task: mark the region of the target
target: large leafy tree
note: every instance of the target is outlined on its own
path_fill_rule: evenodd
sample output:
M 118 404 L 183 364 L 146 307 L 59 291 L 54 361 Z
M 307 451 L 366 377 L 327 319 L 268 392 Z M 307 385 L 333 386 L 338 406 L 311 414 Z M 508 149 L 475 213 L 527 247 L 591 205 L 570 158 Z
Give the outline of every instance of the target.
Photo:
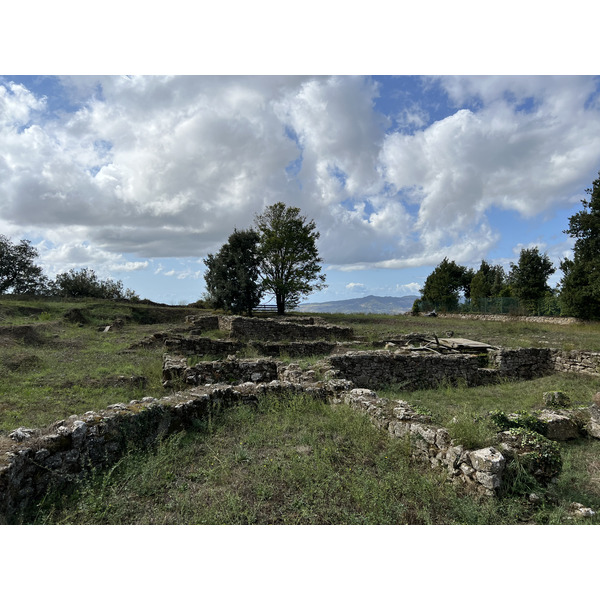
M 262 293 L 259 282 L 258 259 L 258 248 L 259 234 L 252 229 L 239 231 L 235 229 L 226 242 L 216 255 L 211 254 L 204 260 L 207 270 L 204 276 L 209 297 L 215 307 L 222 308 L 238 314 L 244 312 L 251 316 L 254 308 L 259 304 Z
M 470 288 L 470 296 L 472 301 L 477 303 L 483 299 L 500 296 L 505 286 L 506 275 L 502 266 L 498 265 L 492 266 L 483 259 L 481 265 L 471 281 Z
M 0 233 L 0 294 L 11 292 L 17 294 L 41 293 L 46 290 L 48 280 L 42 273 L 42 268 L 34 264 L 34 260 L 38 257 L 38 253 L 28 240 L 21 240 L 18 244 L 14 244 L 5 236 Z
M 320 235 L 313 220 L 309 221 L 300 214 L 300 208 L 289 207 L 280 202 L 267 207 L 263 213 L 254 219 L 260 238 L 259 249 L 260 267 L 263 289 L 273 294 L 276 302 L 278 314 L 284 314 L 285 310 L 296 307 L 302 298 L 314 291 L 325 288 L 325 275 L 321 274 L 321 264 L 322 260 L 319 256 L 316 243 Z
M 446 257 L 443 260 L 426 279 L 424 286 L 420 291 L 424 301 L 434 304 L 436 308 L 440 308 L 444 310 L 455 310 L 458 306 L 460 296 L 461 292 L 468 299 L 471 293 L 471 282 L 474 275 L 472 270 L 457 264 Z
M 563 272 L 563 276 L 561 280 L 561 303 L 565 313 L 584 319 L 600 318 L 600 171 L 597 179 L 593 181 L 592 188 L 587 189 L 586 193 L 590 194 L 590 200 L 582 199 L 583 209 L 569 218 L 569 228 L 563 231 L 575 239 L 573 259 L 566 259 L 561 262 L 560 267 Z
M 525 303 L 529 310 L 534 310 L 538 302 L 548 294 L 552 292 L 547 280 L 556 270 L 545 252 L 542 255 L 537 247 L 521 249 L 519 260 L 517 264 L 511 263 L 511 269 L 508 278 L 510 286 L 515 296 Z

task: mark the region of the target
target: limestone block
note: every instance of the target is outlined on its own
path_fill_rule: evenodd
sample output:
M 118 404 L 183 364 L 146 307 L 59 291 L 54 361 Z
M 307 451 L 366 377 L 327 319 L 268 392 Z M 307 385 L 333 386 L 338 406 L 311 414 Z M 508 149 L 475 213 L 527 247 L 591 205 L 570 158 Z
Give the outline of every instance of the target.
M 472 466 L 478 471 L 495 474 L 502 472 L 505 466 L 505 458 L 499 451 L 492 447 L 491 447 L 470 451 L 470 458 Z
M 38 432 L 34 429 L 29 429 L 24 427 L 20 427 L 8 434 L 10 438 L 15 441 L 20 442 L 26 439 L 30 438 Z
M 441 449 L 444 449 L 448 447 L 451 441 L 450 433 L 445 429 L 441 428 L 437 430 L 435 442 L 436 446 Z
M 562 441 L 579 438 L 579 430 L 576 422 L 565 415 L 544 409 L 539 415 L 539 420 L 547 424 L 547 430 L 545 435 L 549 440 Z
M 388 428 L 391 434 L 395 437 L 401 438 L 409 434 L 410 430 L 410 426 L 408 423 L 399 421 L 393 421 L 389 423 Z
M 476 471 L 475 476 L 476 480 L 485 488 L 489 490 L 495 490 L 499 488 L 501 484 L 501 476 L 498 474 L 493 474 L 488 472 Z
M 580 503 L 575 502 L 570 504 L 569 510 L 571 514 L 577 517 L 591 518 L 597 513 L 590 508 L 585 506 Z
M 465 476 L 470 477 L 475 473 L 475 469 L 474 469 L 465 463 L 464 463 L 460 465 L 460 470 Z
M 589 420 L 586 425 L 585 428 L 589 436 L 600 439 L 600 405 L 594 403 L 589 409 Z M 600 394 L 596 394 L 594 398 L 599 397 L 600 400 Z
M 410 428 L 411 434 L 416 435 L 421 437 L 429 444 L 435 444 L 436 436 L 436 429 L 431 427 L 424 426 L 418 423 L 412 423 Z

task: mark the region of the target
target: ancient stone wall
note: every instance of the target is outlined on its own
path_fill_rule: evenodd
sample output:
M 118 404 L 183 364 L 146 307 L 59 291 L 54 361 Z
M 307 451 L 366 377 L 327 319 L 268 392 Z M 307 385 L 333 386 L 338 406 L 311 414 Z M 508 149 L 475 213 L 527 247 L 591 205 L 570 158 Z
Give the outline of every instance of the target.
M 583 351 L 579 350 L 567 351 L 552 350 L 551 355 L 551 362 L 555 371 L 564 372 L 570 372 L 597 376 L 600 375 L 600 352 Z
M 518 379 L 530 379 L 550 374 L 554 371 L 552 359 L 553 351 L 549 349 L 531 348 L 519 348 L 513 349 L 502 348 L 489 350 L 488 355 L 490 367 L 497 369 L 498 373 L 502 377 Z
M 581 323 L 582 321 L 573 317 L 530 316 L 522 316 L 499 314 L 478 314 L 468 313 L 464 314 L 444 313 L 440 313 L 437 317 L 452 319 L 475 320 L 505 322 L 518 321 L 544 323 L 566 325 Z
M 480 358 L 474 355 L 450 355 L 392 352 L 384 351 L 356 351 L 328 357 L 328 361 L 338 377 L 351 380 L 359 387 L 378 387 L 389 384 L 400 384 L 408 390 L 436 387 L 444 382 L 453 383 L 463 381 L 470 386 L 489 382 L 494 374 L 490 370 L 482 368 Z
M 246 344 L 231 340 L 217 340 L 205 337 L 191 337 L 187 338 L 181 337 L 170 337 L 164 340 L 165 349 L 169 352 L 175 352 L 189 356 L 193 355 L 204 356 L 225 356 L 236 353 L 244 348 Z
M 459 481 L 471 488 L 487 495 L 493 495 L 501 486 L 503 473 L 506 465 L 506 459 L 496 448 L 490 447 L 469 451 L 452 440 L 448 431 L 444 428 L 433 425 L 429 417 L 417 413 L 404 401 L 381 398 L 374 392 L 368 389 L 354 389 L 333 397 L 333 403 L 344 403 L 367 414 L 375 425 L 393 437 L 404 438 L 408 436 L 411 441 L 411 450 L 414 457 L 429 464 L 434 468 L 442 468 L 446 470 L 449 478 Z
M 449 478 L 459 480 L 487 494 L 492 494 L 499 488 L 505 461 L 503 455 L 493 448 L 469 451 L 453 443 L 447 430 L 431 424 L 429 417 L 414 412 L 406 402 L 380 398 L 371 390 L 355 389 L 350 381 L 338 380 L 300 384 L 275 380 L 268 383 L 245 383 L 237 386 L 220 384 L 197 387 L 158 399 L 149 397 L 126 404 L 115 404 L 102 411 L 89 411 L 80 416 L 74 415 L 42 430 L 18 429 L 11 433 L 9 438 L 0 438 L 3 452 L 0 456 L 0 523 L 10 523 L 15 516 L 30 507 L 53 486 L 58 489 L 95 469 L 105 468 L 118 460 L 129 448 L 149 446 L 170 433 L 184 429 L 194 422 L 235 403 L 255 403 L 261 395 L 303 393 L 331 403 L 345 403 L 366 413 L 376 425 L 395 437 L 409 436 L 413 455 L 430 463 L 432 467 L 447 469 Z
M 266 318 L 228 317 L 219 317 L 219 324 L 220 328 L 229 332 L 231 338 L 238 340 L 273 341 L 291 340 L 296 341 L 327 340 L 351 340 L 354 336 L 351 328 L 341 327 L 330 325 L 309 325 L 288 320 L 282 320 Z
M 78 478 L 94 469 L 103 468 L 115 463 L 129 448 L 148 446 L 172 432 L 178 431 L 222 408 L 240 402 L 255 403 L 260 395 L 268 393 L 277 394 L 303 393 L 327 401 L 331 396 L 351 387 L 349 382 L 322 382 L 306 385 L 273 381 L 257 385 L 248 383 L 239 386 L 219 385 L 195 388 L 158 399 L 148 397 L 125 404 L 115 404 L 102 411 L 91 411 L 59 421 L 42 430 L 20 429 L 13 431 L 8 438 L 0 438 L 0 524 L 10 522 L 15 515 L 31 506 L 43 496 L 51 486 L 61 486 Z
M 500 376 L 521 379 L 529 379 L 546 375 L 556 372 L 570 372 L 596 376 L 600 375 L 600 352 L 583 351 L 579 350 L 565 351 L 555 349 L 523 348 L 510 349 L 506 348 L 501 348 L 488 351 L 490 366 L 498 370 Z
M 187 385 L 201 385 L 219 383 L 237 384 L 245 382 L 260 383 L 273 381 L 278 379 L 278 368 L 280 362 L 264 358 L 256 359 L 239 359 L 231 358 L 223 361 L 200 362 L 193 366 L 185 368 L 181 374 L 181 378 Z
M 193 329 L 194 335 L 199 335 L 203 332 L 219 329 L 219 319 L 217 315 L 189 315 L 185 317 L 185 322 L 193 325 Z
M 249 347 L 253 348 L 260 354 L 266 356 L 281 356 L 285 355 L 294 358 L 327 355 L 340 346 L 337 342 L 319 341 L 293 342 L 288 343 L 274 342 L 262 342 L 254 341 L 249 343 Z

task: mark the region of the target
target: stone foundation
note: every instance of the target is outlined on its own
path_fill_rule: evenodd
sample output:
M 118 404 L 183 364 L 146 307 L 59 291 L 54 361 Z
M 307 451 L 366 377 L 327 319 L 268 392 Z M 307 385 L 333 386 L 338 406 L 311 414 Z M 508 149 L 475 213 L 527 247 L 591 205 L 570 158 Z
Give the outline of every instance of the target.
M 52 485 L 59 488 L 93 470 L 114 464 L 130 447 L 142 448 L 149 446 L 170 433 L 184 429 L 199 419 L 204 419 L 216 411 L 235 403 L 255 403 L 260 395 L 268 393 L 277 394 L 304 393 L 327 401 L 331 396 L 349 388 L 350 382 L 331 382 L 302 385 L 285 382 L 273 381 L 257 385 L 248 383 L 239 386 L 217 385 L 196 388 L 174 394 L 158 400 L 150 397 L 124 404 L 115 404 L 102 411 L 90 411 L 81 416 L 74 415 L 42 430 L 18 429 L 7 438 L 0 438 L 0 524 L 9 523 L 13 517 L 40 499 Z
M 455 384 L 460 381 L 472 386 L 491 382 L 496 372 L 481 367 L 482 360 L 474 355 L 446 355 L 393 352 L 384 350 L 382 351 L 360 351 L 331 356 L 327 360 L 340 378 L 348 379 L 361 387 L 379 387 L 383 385 L 398 384 L 409 390 L 436 387 L 443 383 Z
M 341 327 L 330 325 L 321 325 L 300 323 L 290 320 L 284 320 L 265 318 L 231 317 L 220 317 L 219 322 L 220 329 L 231 332 L 229 337 L 237 340 L 276 341 L 286 340 L 303 341 L 326 340 L 351 340 L 354 336 L 351 328 Z
M 8 523 L 42 497 L 53 486 L 58 489 L 95 469 L 105 468 L 114 463 L 131 447 L 142 448 L 154 444 L 166 435 L 183 429 L 219 410 L 236 403 L 255 403 L 263 394 L 306 394 L 331 403 L 345 403 L 366 413 L 375 425 L 394 437 L 409 437 L 413 456 L 429 463 L 433 467 L 446 469 L 448 476 L 490 496 L 499 488 L 505 462 L 503 456 L 493 448 L 469 451 L 453 443 L 447 430 L 431 424 L 429 418 L 414 411 L 404 402 L 379 398 L 372 390 L 354 389 L 351 382 L 342 380 L 301 384 L 275 380 L 268 383 L 245 383 L 237 386 L 216 384 L 193 388 L 158 399 L 148 397 L 128 404 L 115 404 L 102 411 L 90 411 L 80 416 L 74 415 L 42 430 L 18 429 L 8 438 L 0 439 L 4 451 L 0 457 L 0 523 Z

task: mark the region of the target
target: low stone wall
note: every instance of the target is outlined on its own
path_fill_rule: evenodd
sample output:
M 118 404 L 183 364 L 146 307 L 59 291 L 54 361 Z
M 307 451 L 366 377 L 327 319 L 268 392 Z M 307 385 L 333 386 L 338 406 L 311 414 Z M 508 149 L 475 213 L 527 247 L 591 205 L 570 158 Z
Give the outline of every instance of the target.
M 394 352 L 384 351 L 357 351 L 344 354 L 330 356 L 327 360 L 339 378 L 352 380 L 359 387 L 378 387 L 389 384 L 400 384 L 408 390 L 436 387 L 445 382 L 452 383 L 463 381 L 470 386 L 491 382 L 496 374 L 491 370 L 482 368 L 480 358 L 474 355 L 447 355 Z
M 501 348 L 489 350 L 488 355 L 490 367 L 497 369 L 498 373 L 502 377 L 518 379 L 531 379 L 551 374 L 554 370 L 552 358 L 553 356 L 553 351 L 549 349 L 531 348 L 519 348 L 513 349 Z
M 573 317 L 528 316 L 505 315 L 499 314 L 474 314 L 470 313 L 466 314 L 443 313 L 436 315 L 441 318 L 470 320 L 478 320 L 504 322 L 519 321 L 566 325 L 581 323 L 582 321 Z
M 270 342 L 250 342 L 248 345 L 264 356 L 279 356 L 286 355 L 293 358 L 327 355 L 339 347 L 338 342 L 316 341 L 309 341 L 305 342 L 292 342 L 288 343 Z
M 0 445 L 3 451 L 0 457 L 0 524 L 7 524 L 46 494 L 49 488 L 58 489 L 95 469 L 101 469 L 113 464 L 131 447 L 143 448 L 151 445 L 170 433 L 184 429 L 194 422 L 235 403 L 256 403 L 261 395 L 303 393 L 330 403 L 345 403 L 366 413 L 377 426 L 395 437 L 409 436 L 413 455 L 437 468 L 446 468 L 449 478 L 458 480 L 486 494 L 492 494 L 499 488 L 505 461 L 503 456 L 493 448 L 469 451 L 453 443 L 447 430 L 431 424 L 429 417 L 417 413 L 405 402 L 380 398 L 371 390 L 353 389 L 352 382 L 341 380 L 298 384 L 275 380 L 268 383 L 246 383 L 239 385 L 211 385 L 194 388 L 158 399 L 149 397 L 126 404 L 115 404 L 102 411 L 89 411 L 82 415 L 74 415 L 41 430 L 19 429 L 11 433 L 9 438 L 0 438 Z
M 583 351 L 579 350 L 565 351 L 556 349 L 522 348 L 511 349 L 501 348 L 488 351 L 490 366 L 497 369 L 501 376 L 520 379 L 530 379 L 547 375 L 553 372 L 569 372 L 596 376 L 600 376 L 600 352 Z
M 567 351 L 552 350 L 550 359 L 554 370 L 560 372 L 570 372 L 598 376 L 600 375 L 600 352 L 583 351 L 579 350 Z
M 194 330 L 206 331 L 215 330 L 219 329 L 219 317 L 216 315 L 189 315 L 185 317 L 185 322 L 194 326 Z
M 219 322 L 220 329 L 230 331 L 230 337 L 237 340 L 276 341 L 286 340 L 303 341 L 326 340 L 351 340 L 354 336 L 351 328 L 328 325 L 309 325 L 288 320 L 282 320 L 266 318 L 231 317 L 220 317 Z
M 256 359 L 239 359 L 232 358 L 223 361 L 201 362 L 191 367 L 187 367 L 181 371 L 180 377 L 186 384 L 195 386 L 200 385 L 220 383 L 237 384 L 245 382 L 260 383 L 273 381 L 278 379 L 278 369 L 280 362 L 264 358 Z M 173 373 L 173 368 L 163 368 L 163 373 L 168 372 Z M 167 357 L 166 364 L 172 364 L 172 359 Z
M 429 417 L 416 413 L 406 402 L 378 397 L 376 393 L 368 389 L 354 389 L 333 397 L 333 403 L 344 403 L 367 414 L 375 426 L 385 431 L 392 437 L 404 438 L 408 436 L 411 442 L 411 452 L 414 457 L 429 464 L 434 468 L 442 468 L 447 471 L 448 477 L 486 495 L 494 495 L 502 483 L 502 477 L 506 464 L 506 460 L 502 453 L 493 447 L 469 451 L 452 440 L 448 431 L 444 428 L 433 425 Z
M 244 348 L 245 344 L 236 341 L 228 340 L 217 340 L 205 337 L 169 337 L 164 340 L 165 349 L 169 352 L 174 352 L 190 356 L 192 355 L 205 356 L 225 356 L 234 354 Z
M 148 397 L 128 404 L 115 404 L 104 410 L 87 412 L 83 415 L 74 415 L 42 430 L 18 429 L 9 437 L 0 439 L 0 524 L 12 523 L 16 515 L 35 504 L 53 486 L 59 489 L 66 484 L 74 481 L 92 470 L 104 468 L 115 463 L 130 447 L 146 447 L 172 432 L 179 431 L 225 407 L 240 402 L 255 403 L 260 395 L 302 393 L 328 401 L 332 396 L 350 388 L 351 383 L 333 381 L 303 385 L 274 381 L 267 384 L 219 385 L 195 388 L 158 399 Z

